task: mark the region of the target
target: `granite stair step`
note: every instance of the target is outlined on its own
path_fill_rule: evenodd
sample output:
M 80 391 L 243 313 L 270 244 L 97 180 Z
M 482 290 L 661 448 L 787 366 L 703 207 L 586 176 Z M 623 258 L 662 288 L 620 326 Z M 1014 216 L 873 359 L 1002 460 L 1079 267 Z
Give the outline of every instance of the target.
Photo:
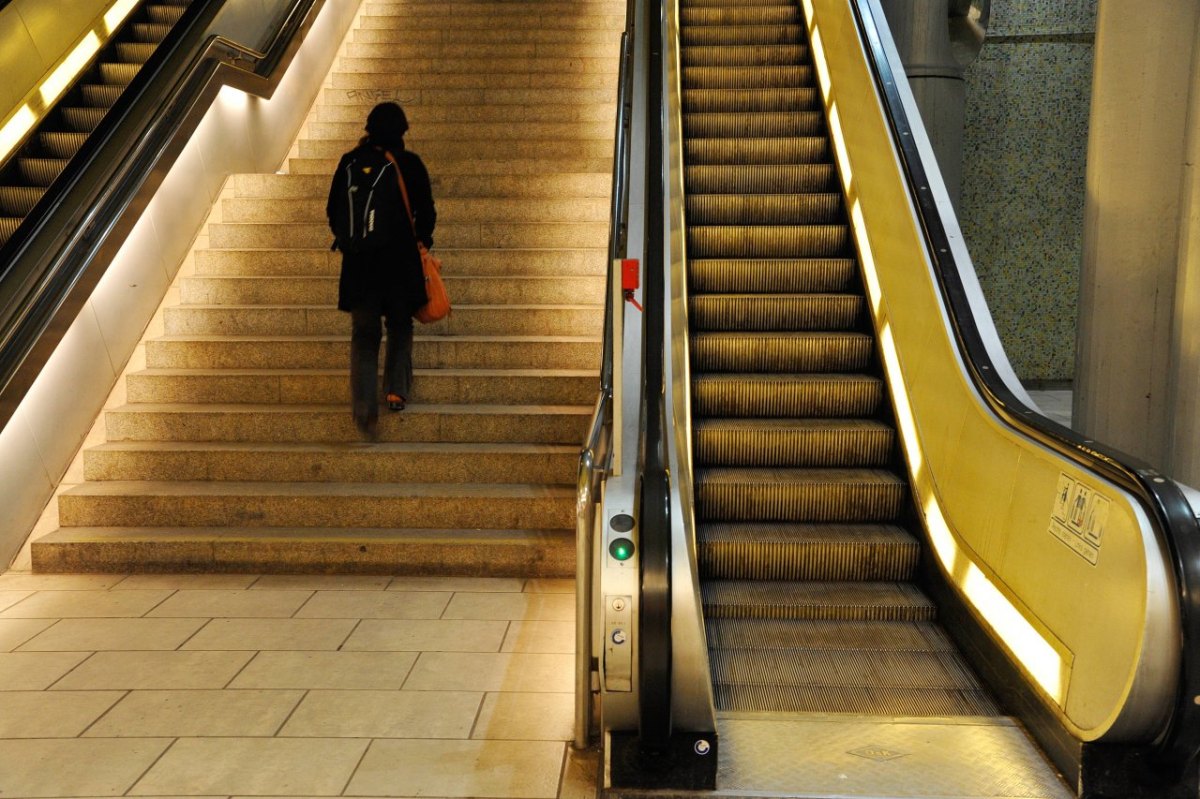
M 563 197 L 555 198 L 439 198 L 436 202 L 439 225 L 434 235 L 437 239 L 442 225 L 453 227 L 471 224 L 491 224 L 499 222 L 510 224 L 560 224 L 572 222 L 607 223 L 610 210 L 608 200 L 602 197 L 571 199 Z M 292 223 L 311 222 L 327 226 L 326 199 L 318 195 L 305 198 L 280 198 L 267 201 L 257 198 L 233 198 L 222 200 L 222 218 L 225 223 Z
M 412 107 L 414 115 L 425 113 L 424 107 L 451 107 L 457 109 L 465 105 L 519 106 L 523 107 L 539 104 L 550 106 L 570 105 L 591 107 L 614 103 L 615 86 L 602 89 L 539 88 L 483 89 L 429 89 L 419 88 L 403 89 L 391 85 L 374 87 L 333 87 L 323 90 L 323 101 L 329 105 L 348 105 L 361 108 L 364 119 L 371 107 L 383 100 L 394 100 L 401 103 L 407 112 Z
M 401 92 L 419 91 L 423 93 L 462 90 L 578 90 L 585 89 L 600 90 L 613 84 L 613 75 L 601 73 L 539 73 L 534 75 L 505 73 L 439 73 L 416 75 L 394 72 L 334 72 L 330 78 L 330 87 L 336 89 L 387 90 Z
M 566 123 L 571 122 L 605 122 L 611 126 L 615 125 L 615 105 L 610 97 L 608 102 L 596 101 L 589 103 L 572 102 L 568 100 L 529 107 L 516 105 L 418 105 L 406 104 L 406 113 L 411 125 L 418 127 L 433 123 L 445 123 L 464 124 L 506 122 L 510 124 L 538 122 Z M 337 90 L 338 102 L 329 102 L 316 106 L 308 116 L 310 122 L 362 123 L 373 105 L 365 96 L 353 95 L 345 90 Z M 390 51 L 403 45 L 384 44 L 369 46 L 386 48 Z M 505 48 L 509 45 L 472 45 L 472 47 L 490 47 Z M 558 48 L 557 43 L 539 46 Z
M 463 52 L 463 46 L 456 42 L 424 42 L 418 43 L 388 43 L 350 42 L 346 44 L 345 55 L 351 58 L 431 59 L 451 62 Z M 561 42 L 538 42 L 529 41 L 520 43 L 473 43 L 469 49 L 474 59 L 561 59 L 564 51 Z M 569 51 L 572 57 L 580 59 L 617 60 L 619 56 L 619 46 L 615 39 L 606 40 L 590 44 L 573 43 Z
M 475 121 L 468 124 L 459 121 L 421 122 L 410 119 L 410 129 L 405 138 L 407 148 L 419 152 L 423 144 L 466 139 L 490 138 L 495 140 L 516 139 L 545 140 L 552 139 L 568 141 L 596 139 L 611 141 L 615 124 L 607 119 L 577 122 L 529 121 L 516 125 L 510 121 L 500 120 L 489 122 Z M 313 140 L 334 140 L 342 142 L 355 142 L 363 133 L 363 118 L 340 122 L 310 121 L 307 130 L 307 138 Z
M 609 226 L 607 222 L 554 223 L 508 223 L 498 218 L 488 223 L 439 224 L 435 232 L 435 246 L 470 248 L 602 247 L 607 245 Z M 281 248 L 295 247 L 306 249 L 331 246 L 332 236 L 327 223 L 303 222 L 299 223 L 216 223 L 208 225 L 211 245 L 220 248 L 237 248 L 258 247 Z
M 557 158 L 528 158 L 499 160 L 491 157 L 485 148 L 473 157 L 457 159 L 451 158 L 431 158 L 421 155 L 431 173 L 441 178 L 448 176 L 478 176 L 499 175 L 511 177 L 516 176 L 531 176 L 567 172 L 574 172 L 612 175 L 612 157 L 595 158 L 576 155 Z M 293 174 L 330 176 L 337 167 L 338 158 L 289 158 L 289 169 Z
M 512 53 L 502 56 L 485 56 L 472 49 L 470 56 L 465 57 L 461 50 L 456 57 L 436 59 L 427 55 L 406 56 L 388 51 L 377 45 L 378 53 L 368 56 L 348 54 L 338 60 L 337 73 L 353 73 L 421 75 L 423 80 L 452 75 L 508 75 L 524 77 L 526 81 L 538 82 L 547 74 L 599 74 L 614 77 L 619 67 L 619 52 L 616 48 L 601 57 L 563 56 L 561 52 L 522 56 Z M 425 85 L 442 85 L 435 82 Z
M 490 203 L 499 198 L 522 198 L 555 199 L 569 202 L 575 198 L 599 198 L 607 200 L 611 185 L 611 176 L 595 173 L 560 173 L 539 175 L 535 177 L 495 175 L 430 176 L 439 210 L 447 204 L 474 202 L 484 198 Z M 262 205 L 267 200 L 315 200 L 322 203 L 321 214 L 324 219 L 323 198 L 327 195 L 330 183 L 329 175 L 236 175 L 229 184 L 235 199 L 257 199 Z
M 524 20 L 504 19 L 504 26 L 497 26 L 494 19 L 491 26 L 465 28 L 438 28 L 421 31 L 420 41 L 424 44 L 446 43 L 458 46 L 481 44 L 517 44 L 530 43 L 559 44 L 573 47 L 577 45 L 606 44 L 619 45 L 622 22 L 612 29 L 564 28 L 535 25 L 527 28 L 520 25 Z M 415 40 L 411 28 L 394 28 L 385 26 L 381 20 L 396 20 L 395 16 L 377 15 L 370 18 L 373 23 L 356 28 L 352 33 L 350 41 L 371 43 L 410 44 Z
M 604 280 L 598 276 L 531 277 L 521 276 L 459 276 L 445 275 L 444 280 L 448 292 L 457 307 L 511 303 L 527 306 L 540 303 L 559 304 L 603 304 Z M 183 304 L 222 305 L 301 305 L 336 304 L 338 277 L 331 275 L 303 277 L 191 277 L 180 280 L 180 297 Z
M 581 249 L 467 249 L 443 247 L 439 244 L 435 250 L 443 262 L 443 276 L 498 276 L 518 275 L 528 277 L 571 276 L 604 276 L 607 268 L 606 252 L 601 248 Z M 200 275 L 257 277 L 276 276 L 336 276 L 340 273 L 341 254 L 322 247 L 307 249 L 234 249 L 203 249 L 196 252 L 196 273 Z
M 581 158 L 599 159 L 613 154 L 611 140 L 596 138 L 573 140 L 557 139 L 530 139 L 496 140 L 479 137 L 464 138 L 451 141 L 443 140 L 420 140 L 415 136 L 410 140 L 406 138 L 407 149 L 418 154 L 426 162 L 472 159 L 484 151 L 492 159 L 525 159 L 538 158 L 550 160 Z M 305 139 L 299 142 L 298 155 L 302 158 L 340 158 L 356 142 L 352 139 L 338 141 Z

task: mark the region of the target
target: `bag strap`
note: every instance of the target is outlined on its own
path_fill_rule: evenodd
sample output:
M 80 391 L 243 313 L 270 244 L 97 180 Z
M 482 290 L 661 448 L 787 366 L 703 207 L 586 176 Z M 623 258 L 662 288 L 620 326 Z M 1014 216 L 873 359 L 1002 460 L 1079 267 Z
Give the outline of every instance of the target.
M 383 151 L 386 157 L 395 168 L 397 176 L 398 183 L 411 227 L 415 238 L 417 238 L 416 233 L 415 222 L 405 182 L 397 160 L 391 152 L 385 149 Z M 418 247 L 422 246 L 420 240 L 417 239 Z

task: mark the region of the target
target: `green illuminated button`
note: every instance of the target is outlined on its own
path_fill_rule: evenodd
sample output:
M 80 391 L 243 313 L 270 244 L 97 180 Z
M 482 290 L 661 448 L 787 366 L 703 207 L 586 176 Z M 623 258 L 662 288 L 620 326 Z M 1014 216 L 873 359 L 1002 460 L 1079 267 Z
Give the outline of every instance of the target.
M 619 561 L 625 561 L 632 557 L 634 550 L 634 545 L 629 539 L 623 538 L 616 538 L 609 544 L 609 553 L 615 559 Z

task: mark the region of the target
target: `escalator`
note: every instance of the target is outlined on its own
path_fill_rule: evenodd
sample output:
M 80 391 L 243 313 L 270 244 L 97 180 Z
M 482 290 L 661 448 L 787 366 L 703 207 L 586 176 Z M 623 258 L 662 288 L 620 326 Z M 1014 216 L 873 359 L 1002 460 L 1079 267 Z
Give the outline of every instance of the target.
M 937 624 L 937 608 L 915 584 L 920 546 L 904 525 L 909 492 L 874 342 L 820 98 L 797 6 L 789 1 L 686 0 L 681 7 L 680 26 L 692 371 L 695 496 L 699 567 L 717 711 L 829 712 L 913 716 L 995 716 L 1000 712 Z
M 0 248 L 7 242 L 90 135 L 185 12 L 192 0 L 151 0 L 134 10 L 114 36 L 107 41 L 97 56 L 27 138 L 25 143 L 0 168 Z

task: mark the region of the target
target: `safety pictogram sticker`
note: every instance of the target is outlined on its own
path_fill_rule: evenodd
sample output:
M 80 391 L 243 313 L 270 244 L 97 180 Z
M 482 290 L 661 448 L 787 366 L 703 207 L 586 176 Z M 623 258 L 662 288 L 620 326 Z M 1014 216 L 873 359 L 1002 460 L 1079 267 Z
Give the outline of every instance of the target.
M 1094 566 L 1098 563 L 1099 553 L 1110 504 L 1110 500 L 1093 489 L 1066 474 L 1061 472 L 1056 492 L 1049 528 L 1051 534 Z

